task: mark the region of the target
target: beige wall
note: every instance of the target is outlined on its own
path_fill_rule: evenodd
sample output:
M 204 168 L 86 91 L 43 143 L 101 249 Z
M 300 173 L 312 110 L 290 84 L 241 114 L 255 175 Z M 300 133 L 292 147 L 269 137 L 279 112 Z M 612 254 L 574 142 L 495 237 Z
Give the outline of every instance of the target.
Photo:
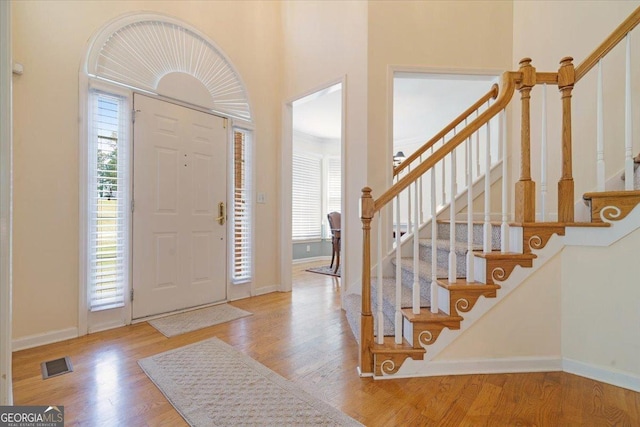
M 78 135 L 78 71 L 89 37 L 108 21 L 125 13 L 136 11 L 152 11 L 172 16 L 194 26 L 212 39 L 227 54 L 247 85 L 256 125 L 255 141 L 257 145 L 255 169 L 258 178 L 256 191 L 267 193 L 267 204 L 256 205 L 256 240 L 274 244 L 256 246 L 256 288 L 278 285 L 277 227 L 277 158 L 280 128 L 281 68 L 281 29 L 279 4 L 268 2 L 70 1 L 15 1 L 13 5 L 13 58 L 24 65 L 25 73 L 14 78 L 14 221 L 13 338 L 18 338 L 78 326 L 78 212 L 79 208 Z
M 361 222 L 359 218 L 359 199 L 362 187 L 366 185 L 366 162 L 368 143 L 366 122 L 367 118 L 367 71 L 366 67 L 367 49 L 367 3 L 360 1 L 342 1 L 338 2 L 316 1 L 287 1 L 282 3 L 282 16 L 284 36 L 284 100 L 291 101 L 338 80 L 344 78 L 346 83 L 343 89 L 346 96 L 344 111 L 346 131 L 342 152 L 343 166 L 343 243 L 344 247 L 343 262 L 344 281 L 348 288 L 357 284 L 361 277 L 362 241 Z
M 566 56 L 572 56 L 577 67 L 640 3 L 636 1 L 581 1 L 577 2 L 559 1 L 515 1 L 513 19 L 514 37 L 513 46 L 514 70 L 518 68 L 517 63 L 522 57 L 530 57 L 538 71 L 557 72 L 560 59 Z M 579 81 L 574 89 L 572 98 L 573 134 L 573 174 L 575 182 L 575 199 L 579 199 L 584 192 L 596 190 L 596 69 Z M 605 97 L 605 159 L 607 163 L 607 177 L 617 174 L 622 167 L 624 151 L 624 42 L 604 60 Z M 560 95 L 556 87 L 549 86 L 547 90 L 548 118 L 548 195 L 549 211 L 555 214 L 557 203 L 557 182 L 561 174 L 560 138 L 561 132 L 561 114 Z M 541 152 L 540 146 L 541 132 L 542 85 L 532 90 L 531 111 L 531 152 L 532 176 L 540 190 Z M 520 139 L 520 101 L 514 103 L 512 153 L 516 161 L 512 170 L 512 181 L 519 178 Z M 640 88 L 637 83 L 640 78 L 640 69 L 635 64 L 634 76 L 634 112 L 640 108 Z M 634 155 L 640 150 L 640 128 L 635 126 L 634 138 L 635 142 Z M 640 45 L 637 41 L 638 30 L 636 28 L 633 52 L 634 59 L 640 57 Z M 539 195 L 536 208 L 540 211 Z M 517 92 L 513 100 L 520 100 Z
M 473 1 L 376 1 L 369 3 L 368 109 L 368 124 L 369 146 L 368 184 L 374 189 L 374 197 L 387 187 L 390 179 L 392 148 L 388 118 L 391 114 L 388 108 L 389 66 L 406 66 L 430 68 L 444 70 L 491 71 L 508 69 L 512 64 L 512 1 L 477 2 Z
M 637 253 L 640 246 L 640 230 L 637 230 L 609 247 L 566 247 L 562 255 L 562 351 L 563 357 L 607 370 L 622 371 L 636 377 L 640 376 L 640 344 L 638 328 L 640 324 L 640 289 L 638 277 Z
M 561 316 L 560 312 L 561 298 L 561 278 L 562 262 L 561 255 L 557 255 L 527 279 L 461 335 L 449 346 L 435 358 L 439 360 L 453 360 L 531 357 L 555 357 L 559 359 L 561 354 Z

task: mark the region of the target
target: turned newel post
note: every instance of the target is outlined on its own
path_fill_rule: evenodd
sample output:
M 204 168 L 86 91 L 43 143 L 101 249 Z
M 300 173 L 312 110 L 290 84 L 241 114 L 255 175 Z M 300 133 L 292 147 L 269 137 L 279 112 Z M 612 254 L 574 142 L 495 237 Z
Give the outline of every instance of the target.
M 362 288 L 360 344 L 359 366 L 361 375 L 373 374 L 373 357 L 370 348 L 373 343 L 373 319 L 371 309 L 371 242 L 370 238 L 371 232 L 371 222 L 374 215 L 374 201 L 371 195 L 371 188 L 367 187 L 362 189 L 361 204 L 360 208 L 363 232 L 363 254 L 362 277 Z
M 558 87 L 561 92 L 562 106 L 562 176 L 558 184 L 558 222 L 574 222 L 574 184 L 572 174 L 572 141 L 571 118 L 571 102 L 572 92 L 575 81 L 575 70 L 572 62 L 573 58 L 569 57 L 564 57 L 560 63 L 561 65 L 558 72 Z
M 519 71 L 522 76 L 518 89 L 521 95 L 522 106 L 521 113 L 521 173 L 520 178 L 515 187 L 516 203 L 515 210 L 515 220 L 520 223 L 531 222 L 535 222 L 535 183 L 531 178 L 531 160 L 530 137 L 530 97 L 531 89 L 536 85 L 536 69 L 531 65 L 531 58 L 525 58 L 520 61 L 520 66 Z

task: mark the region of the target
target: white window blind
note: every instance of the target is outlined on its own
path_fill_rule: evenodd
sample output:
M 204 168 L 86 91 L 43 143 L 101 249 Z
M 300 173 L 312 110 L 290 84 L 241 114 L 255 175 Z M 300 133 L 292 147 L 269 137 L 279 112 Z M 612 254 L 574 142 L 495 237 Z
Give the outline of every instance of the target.
M 292 176 L 292 238 L 295 240 L 318 238 L 322 238 L 322 211 L 322 157 L 307 153 L 293 153 Z
M 233 231 L 234 235 L 233 252 L 233 260 L 232 283 L 241 283 L 251 280 L 252 268 L 252 247 L 251 216 L 252 199 L 251 176 L 250 135 L 247 131 L 235 129 L 234 134 L 233 154 L 234 158 L 233 167 L 234 187 L 233 191 L 234 197 L 233 204 Z
M 89 180 L 88 191 L 88 286 L 89 304 L 91 311 L 95 311 L 124 306 L 124 292 L 128 285 L 128 245 L 127 240 L 128 226 L 129 186 L 127 174 L 128 156 L 128 111 L 126 99 L 97 91 L 92 91 L 90 95 L 89 152 L 88 176 Z
M 339 157 L 329 157 L 327 160 L 328 175 L 327 180 L 327 213 L 335 211 L 340 213 L 341 209 L 341 166 Z

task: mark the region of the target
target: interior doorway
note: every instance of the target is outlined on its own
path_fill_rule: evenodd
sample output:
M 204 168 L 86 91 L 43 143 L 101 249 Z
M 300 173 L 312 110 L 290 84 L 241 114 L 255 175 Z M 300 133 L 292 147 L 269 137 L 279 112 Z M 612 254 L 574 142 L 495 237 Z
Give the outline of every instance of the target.
M 135 319 L 226 300 L 227 226 L 226 220 L 227 132 L 224 119 L 211 114 L 141 95 L 134 94 L 134 105 L 136 120 L 134 124 L 133 183 L 134 208 L 133 213 L 133 255 L 132 270 L 134 295 L 131 316 Z
M 337 83 L 292 102 L 291 213 L 292 264 L 312 264 L 337 277 L 341 276 L 341 223 L 339 219 L 342 211 L 343 166 L 343 83 Z M 331 212 L 334 224 L 329 223 L 328 216 Z

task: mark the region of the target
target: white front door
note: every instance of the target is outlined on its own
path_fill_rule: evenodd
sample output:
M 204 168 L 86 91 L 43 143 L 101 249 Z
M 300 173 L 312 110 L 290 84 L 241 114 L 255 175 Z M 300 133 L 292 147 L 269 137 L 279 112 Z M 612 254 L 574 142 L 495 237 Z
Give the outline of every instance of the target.
M 226 195 L 227 133 L 223 118 L 141 95 L 134 94 L 135 115 L 133 153 L 133 189 L 134 209 L 133 213 L 132 278 L 133 292 L 132 315 L 134 319 L 220 301 L 226 300 Z

